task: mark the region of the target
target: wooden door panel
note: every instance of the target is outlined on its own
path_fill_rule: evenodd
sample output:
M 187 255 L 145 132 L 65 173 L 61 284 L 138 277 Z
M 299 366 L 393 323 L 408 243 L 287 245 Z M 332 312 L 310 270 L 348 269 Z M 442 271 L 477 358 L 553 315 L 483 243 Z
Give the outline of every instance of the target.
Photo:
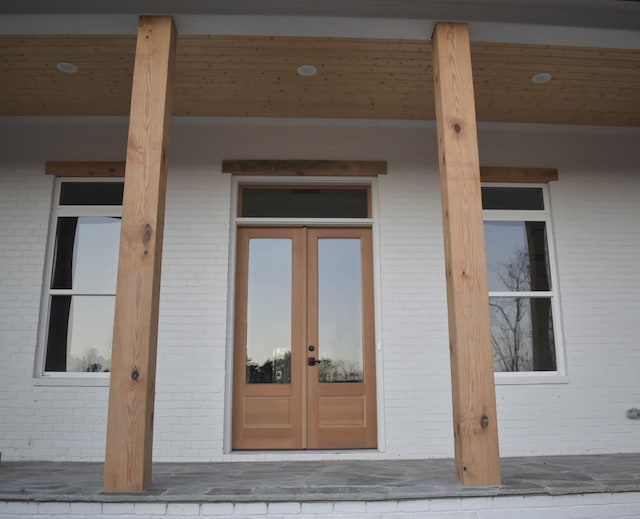
M 234 375 L 232 448 L 237 449 L 295 449 L 304 448 L 303 400 L 304 361 L 303 354 L 297 346 L 303 342 L 304 288 L 303 274 L 305 258 L 304 242 L 302 229 L 240 228 L 237 235 L 237 258 L 234 351 Z M 290 379 L 289 383 L 253 383 L 249 380 L 248 367 L 250 363 L 247 352 L 249 323 L 249 312 L 250 240 L 291 240 L 290 281 L 291 285 L 290 312 Z M 275 371 L 275 361 L 270 366 Z M 278 376 L 272 378 L 277 381 Z
M 351 229 L 337 228 L 239 228 L 237 238 L 237 269 L 235 319 L 233 425 L 232 445 L 234 449 L 373 448 L 377 445 L 373 308 L 371 230 L 363 228 Z M 268 312 L 256 318 L 252 290 L 256 290 L 254 255 L 261 248 L 250 240 L 289 240 L 291 244 L 291 261 L 282 261 L 291 269 L 290 328 L 290 375 L 276 368 L 275 354 L 272 362 L 250 348 L 256 341 L 270 343 Z M 327 278 L 319 261 L 319 239 L 341 245 L 348 242 L 351 249 L 351 269 L 357 268 L 357 279 L 346 277 L 331 280 Z M 356 343 L 361 350 L 360 359 L 356 353 L 349 372 L 338 358 L 343 344 L 327 338 L 319 326 L 319 309 L 331 307 L 333 319 L 342 320 L 341 329 L 349 339 L 344 344 Z M 338 291 L 346 286 L 356 287 L 334 301 L 318 302 L 332 282 Z M 310 367 L 307 362 L 308 357 L 320 358 L 329 354 L 329 358 Z M 278 284 L 271 286 L 266 282 L 260 292 L 278 291 Z M 324 257 L 340 261 L 340 257 L 325 250 Z M 269 307 L 271 294 L 267 294 L 261 305 Z M 334 309 L 344 304 L 351 313 Z M 252 319 L 260 321 L 258 329 L 252 327 Z M 354 311 L 350 301 L 358 308 Z
M 307 368 L 307 443 L 310 448 L 373 448 L 377 446 L 376 400 L 375 385 L 375 359 L 372 280 L 373 276 L 371 230 L 364 228 L 350 229 L 309 229 L 307 237 L 308 258 L 307 303 L 307 342 L 316 346 L 316 355 L 324 362 L 323 356 L 328 344 L 323 344 L 321 314 L 322 283 L 329 284 L 331 273 L 322 273 L 319 240 L 355 240 L 359 247 L 359 282 L 359 301 L 360 307 L 352 322 L 353 329 L 359 331 L 357 339 L 361 344 L 361 375 L 355 370 L 353 376 L 357 381 L 348 381 L 348 375 L 341 381 L 329 382 L 327 377 L 322 377 L 320 371 L 322 363 Z M 335 268 L 349 269 L 349 262 L 336 261 Z M 344 285 L 344 270 L 334 281 L 336 285 Z M 334 353 L 341 348 L 333 345 L 330 349 Z M 338 313 L 343 313 L 343 309 L 338 308 Z M 341 304 L 338 300 L 330 304 Z

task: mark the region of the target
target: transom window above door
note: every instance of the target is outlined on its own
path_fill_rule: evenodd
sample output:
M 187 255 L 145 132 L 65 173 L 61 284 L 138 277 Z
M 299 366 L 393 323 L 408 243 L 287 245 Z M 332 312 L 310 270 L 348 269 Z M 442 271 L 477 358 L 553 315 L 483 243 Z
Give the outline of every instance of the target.
M 261 218 L 348 218 L 365 219 L 371 217 L 371 204 L 370 187 L 366 185 L 355 186 L 325 185 L 241 185 L 239 189 L 238 206 L 238 217 Z

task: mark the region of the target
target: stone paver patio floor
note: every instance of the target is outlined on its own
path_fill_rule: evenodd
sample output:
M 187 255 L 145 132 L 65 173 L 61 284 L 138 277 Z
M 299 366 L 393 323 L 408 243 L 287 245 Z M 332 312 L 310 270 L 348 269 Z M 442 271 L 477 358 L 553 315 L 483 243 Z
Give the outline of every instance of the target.
M 551 495 L 640 491 L 640 454 L 628 454 L 503 458 L 502 463 L 502 485 L 498 487 L 480 488 L 463 487 L 455 480 L 453 460 L 397 460 L 181 463 L 155 463 L 153 467 L 153 482 L 149 489 L 140 493 L 106 493 L 102 491 L 102 463 L 58 462 L 0 462 L 0 501 L 140 502 L 242 502 L 375 500 L 547 494 Z

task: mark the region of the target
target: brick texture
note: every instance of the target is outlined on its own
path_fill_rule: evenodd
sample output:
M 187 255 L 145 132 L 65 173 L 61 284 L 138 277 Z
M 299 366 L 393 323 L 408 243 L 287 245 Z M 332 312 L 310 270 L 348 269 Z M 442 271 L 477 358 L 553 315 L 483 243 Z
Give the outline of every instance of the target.
M 175 123 L 168 186 L 160 313 L 154 455 L 156 461 L 198 461 L 290 459 L 333 459 L 341 457 L 413 458 L 453 456 L 449 362 L 442 229 L 435 132 L 429 125 L 282 124 L 184 121 Z M 228 334 L 229 264 L 232 180 L 219 171 L 222 157 L 292 157 L 297 156 L 389 160 L 389 174 L 379 178 L 374 198 L 378 314 L 381 452 L 357 453 L 262 453 L 237 455 L 228 453 L 229 417 Z M 626 409 L 640 406 L 640 357 L 636 321 L 639 314 L 640 180 L 637 170 L 637 135 L 621 129 L 583 130 L 488 126 L 479 132 L 482 164 L 559 167 L 560 180 L 549 186 L 563 323 L 561 351 L 567 362 L 567 378 L 559 382 L 497 386 L 500 443 L 502 456 L 638 451 L 638 422 L 625 418 Z M 17 120 L 0 121 L 0 136 L 5 147 L 0 159 L 0 449 L 3 460 L 101 460 L 104 455 L 107 384 L 34 379 L 38 327 L 53 180 L 43 174 L 45 160 L 113 160 L 124 156 L 127 126 L 123 121 Z

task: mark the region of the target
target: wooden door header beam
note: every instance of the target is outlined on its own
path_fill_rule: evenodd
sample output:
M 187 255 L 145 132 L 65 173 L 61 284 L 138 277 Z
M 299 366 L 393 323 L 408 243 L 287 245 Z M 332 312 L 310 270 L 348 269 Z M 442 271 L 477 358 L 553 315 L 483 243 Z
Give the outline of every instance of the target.
M 231 173 L 237 175 L 294 176 L 375 176 L 387 173 L 387 161 L 355 161 L 333 160 L 222 160 L 222 173 Z
M 235 175 L 296 176 L 375 176 L 387 173 L 387 161 L 344 161 L 282 160 L 224 160 L 222 166 L 223 173 L 230 173 Z M 45 165 L 45 174 L 60 177 L 124 177 L 125 161 L 47 161 Z M 546 183 L 559 180 L 557 168 L 506 167 L 480 166 L 480 176 L 482 182 Z

